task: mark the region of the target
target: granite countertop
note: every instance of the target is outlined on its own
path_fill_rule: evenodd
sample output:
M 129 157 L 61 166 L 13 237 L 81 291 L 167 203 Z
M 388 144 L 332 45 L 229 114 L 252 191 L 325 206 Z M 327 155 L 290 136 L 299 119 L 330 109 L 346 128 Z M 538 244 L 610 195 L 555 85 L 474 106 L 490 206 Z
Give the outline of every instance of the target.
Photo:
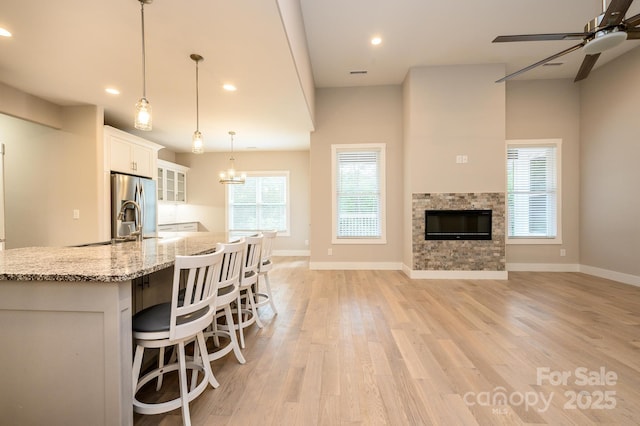
M 218 242 L 226 242 L 230 240 L 227 233 L 193 232 L 161 232 L 159 238 L 152 238 L 139 242 L 135 241 L 112 244 L 78 247 L 33 247 L 12 249 L 0 251 L 0 281 L 50 281 L 73 282 L 117 282 L 129 280 L 172 266 L 175 261 L 175 256 L 201 254 L 212 252 Z

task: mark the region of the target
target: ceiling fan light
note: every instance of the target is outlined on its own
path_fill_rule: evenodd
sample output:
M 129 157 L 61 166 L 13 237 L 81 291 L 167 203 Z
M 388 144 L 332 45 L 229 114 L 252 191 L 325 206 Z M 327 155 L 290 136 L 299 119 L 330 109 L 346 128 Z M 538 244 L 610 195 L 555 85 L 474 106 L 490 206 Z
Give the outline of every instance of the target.
M 627 33 L 623 31 L 613 31 L 615 32 L 602 33 L 602 35 L 596 34 L 596 37 L 587 43 L 584 47 L 584 52 L 589 55 L 592 55 L 600 53 L 612 48 L 618 45 L 627 39 Z

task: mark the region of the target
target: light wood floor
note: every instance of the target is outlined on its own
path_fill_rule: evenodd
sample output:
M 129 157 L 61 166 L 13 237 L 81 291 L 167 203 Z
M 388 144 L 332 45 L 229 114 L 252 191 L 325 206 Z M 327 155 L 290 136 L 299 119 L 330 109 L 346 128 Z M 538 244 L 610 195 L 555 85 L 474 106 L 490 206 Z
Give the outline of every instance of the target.
M 265 328 L 252 327 L 247 334 L 246 365 L 239 365 L 231 354 L 211 365 L 221 387 L 210 388 L 190 405 L 193 425 L 427 425 L 598 424 L 623 425 L 640 424 L 640 288 L 575 273 L 510 273 L 507 281 L 477 280 L 411 280 L 399 271 L 309 271 L 306 258 L 280 257 L 270 275 L 279 314 L 275 317 L 268 306 L 260 309 Z M 135 425 L 181 424 L 180 410 L 161 416 L 134 416 Z M 584 371 L 599 383 L 581 384 Z M 569 372 L 564 384 L 549 381 Z M 168 379 L 163 386 L 164 393 L 177 383 Z

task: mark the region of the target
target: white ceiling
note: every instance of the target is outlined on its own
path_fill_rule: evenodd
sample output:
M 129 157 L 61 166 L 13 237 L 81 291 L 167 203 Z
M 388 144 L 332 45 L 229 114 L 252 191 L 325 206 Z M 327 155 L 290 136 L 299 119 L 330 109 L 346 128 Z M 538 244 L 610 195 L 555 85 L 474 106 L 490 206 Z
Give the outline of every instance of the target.
M 140 6 L 139 0 L 1 0 L 0 25 L 15 34 L 11 39 L 0 38 L 0 82 L 63 105 L 92 104 L 104 106 L 107 123 L 150 139 L 176 151 L 189 151 L 191 135 L 195 129 L 195 65 L 188 55 L 196 52 L 205 58 L 200 65 L 200 129 L 204 135 L 207 152 L 229 150 L 228 130 L 236 130 L 235 149 L 309 149 L 309 132 L 313 129 L 281 19 L 276 0 L 156 0 L 145 8 L 147 51 L 147 96 L 153 107 L 153 131 L 140 133 L 133 130 L 133 106 L 142 93 Z M 577 41 L 532 42 L 491 44 L 496 35 L 582 31 L 584 24 L 601 12 L 602 0 L 463 0 L 458 2 L 422 0 L 300 0 L 316 87 L 401 84 L 410 67 L 463 64 L 506 63 L 508 74 L 573 45 Z M 558 60 L 563 66 L 541 67 L 518 78 L 574 78 L 584 55 L 579 50 Z M 638 45 L 640 41 L 625 41 L 622 46 L 604 53 L 595 68 Z M 237 92 L 224 92 L 220 86 L 228 81 L 239 87 Z M 374 34 L 383 37 L 382 45 L 372 47 L 368 41 Z M 103 90 L 110 85 L 122 90 L 119 96 L 108 95 Z M 640 14 L 640 2 L 635 2 L 626 16 Z M 368 75 L 353 76 L 348 73 L 353 70 L 368 70 Z

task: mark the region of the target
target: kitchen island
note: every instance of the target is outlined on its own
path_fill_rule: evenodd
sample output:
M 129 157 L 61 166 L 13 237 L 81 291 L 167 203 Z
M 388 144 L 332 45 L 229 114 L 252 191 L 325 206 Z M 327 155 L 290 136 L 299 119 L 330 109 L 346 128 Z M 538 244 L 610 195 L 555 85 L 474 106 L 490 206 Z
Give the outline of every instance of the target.
M 230 241 L 229 235 L 224 233 L 166 233 L 157 238 L 115 244 L 99 243 L 82 247 L 45 247 L 23 248 L 0 251 L 0 399 L 0 415 L 6 424 L 87 425 L 128 425 L 133 423 L 131 366 L 132 362 L 132 334 L 131 329 L 133 280 L 174 267 L 175 256 L 201 254 L 213 251 L 217 243 Z

